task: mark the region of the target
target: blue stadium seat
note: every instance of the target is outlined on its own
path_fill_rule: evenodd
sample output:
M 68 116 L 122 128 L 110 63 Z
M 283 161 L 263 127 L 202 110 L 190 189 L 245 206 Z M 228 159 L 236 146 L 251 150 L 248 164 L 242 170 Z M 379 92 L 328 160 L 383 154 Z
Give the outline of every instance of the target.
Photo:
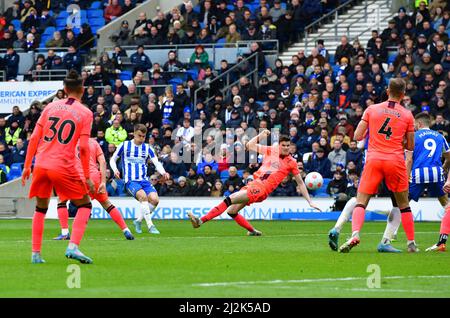
M 397 53 L 389 53 L 388 56 L 387 64 L 389 65 L 390 64 L 394 62 L 397 56 Z
M 101 9 L 101 3 L 100 1 L 96 1 L 92 3 L 90 7 L 90 9 Z
M 51 26 L 50 26 L 46 28 L 43 34 L 43 36 L 48 35 L 53 35 L 53 34 L 56 30 L 56 28 Z
M 179 78 L 173 78 L 169 80 L 169 84 L 174 85 L 183 84 L 183 80 Z
M 89 19 L 89 23 L 92 27 L 94 25 L 97 26 L 104 26 L 105 24 L 105 19 L 102 17 L 98 17 L 96 18 L 91 18 Z
M 243 177 L 243 174 L 245 170 L 238 170 L 237 172 L 238 176 Z
M 220 174 L 220 178 L 222 181 L 223 182 L 224 182 L 228 179 L 229 175 L 229 174 L 228 170 L 223 170 Z
M 21 24 L 20 20 L 16 19 L 14 20 L 11 21 L 11 22 L 14 26 L 15 30 L 21 30 Z
M 232 11 L 234 11 L 235 7 L 233 6 L 235 5 L 229 4 L 225 7 L 229 10 Z
M 12 180 L 17 178 L 21 176 L 22 174 L 22 164 L 20 163 L 15 163 L 11 165 L 9 174 L 8 175 L 8 180 Z
M 57 17 L 57 19 L 61 19 L 66 18 L 69 16 L 69 12 L 65 11 L 61 11 Z
M 87 12 L 87 17 L 90 18 L 98 18 L 103 17 L 103 10 L 97 9 L 88 9 Z
M 131 80 L 132 78 L 132 72 L 130 71 L 122 71 L 119 76 L 119 77 L 122 81 L 127 80 Z
M 317 198 L 330 198 L 330 196 L 326 193 L 317 193 L 319 194 L 315 194 L 314 197 Z
M 187 70 L 185 74 L 186 74 L 186 81 L 187 79 L 187 78 L 191 77 L 192 79 L 197 80 L 198 76 L 198 70 L 196 69 L 189 69 L 191 70 Z
M 200 5 L 198 5 L 194 7 L 193 10 L 195 13 L 200 14 L 201 10 Z

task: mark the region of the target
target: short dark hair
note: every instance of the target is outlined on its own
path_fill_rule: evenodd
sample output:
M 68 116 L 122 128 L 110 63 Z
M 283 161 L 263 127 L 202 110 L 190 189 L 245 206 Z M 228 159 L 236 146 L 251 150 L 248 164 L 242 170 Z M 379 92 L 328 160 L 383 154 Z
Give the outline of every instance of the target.
M 421 112 L 415 116 L 415 120 L 417 121 L 421 121 L 425 126 L 429 127 L 431 124 L 431 116 L 426 112 Z
M 141 124 L 136 124 L 134 127 L 134 132 L 140 131 L 141 132 L 145 134 L 147 134 L 147 127 L 145 125 Z
M 67 91 L 67 93 L 75 92 L 79 92 L 82 90 L 83 84 L 82 86 L 83 81 L 81 77 L 78 73 L 77 71 L 72 69 L 69 72 L 64 80 L 64 86 Z
M 279 143 L 284 142 L 289 142 L 291 141 L 289 137 L 290 136 L 288 136 L 284 134 L 283 134 L 279 136 Z

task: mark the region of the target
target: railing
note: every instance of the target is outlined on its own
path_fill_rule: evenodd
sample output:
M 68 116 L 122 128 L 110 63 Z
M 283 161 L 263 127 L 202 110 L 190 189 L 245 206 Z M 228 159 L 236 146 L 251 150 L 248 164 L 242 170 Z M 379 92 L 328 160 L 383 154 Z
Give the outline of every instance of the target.
M 311 23 L 304 28 L 305 30 L 305 35 L 304 39 L 305 45 L 305 51 L 307 47 L 309 42 L 308 34 L 308 30 L 314 30 L 316 26 L 317 26 L 323 21 L 333 16 L 334 14 L 335 30 L 335 34 L 336 38 L 337 36 L 338 12 L 345 7 L 354 2 L 360 1 L 358 0 L 349 0 L 340 5 L 332 11 L 323 16 L 317 20 Z
M 68 73 L 68 70 L 64 69 L 65 70 L 33 70 L 31 73 L 31 80 L 38 81 L 57 81 L 64 80 Z
M 2 70 L 1 72 L 0 70 L 0 81 L 4 82 L 5 80 L 6 82 L 6 72 Z
M 359 2 L 361 0 L 350 0 L 345 2 L 332 11 L 305 27 L 305 31 L 304 46 L 306 51 L 308 45 L 311 41 L 309 37 L 308 30 L 312 29 L 313 30 L 319 23 L 328 18 L 334 15 L 334 26 L 333 24 L 334 31 L 334 35 L 328 35 L 320 34 L 321 38 L 335 40 L 337 40 L 340 35 L 338 34 L 339 22 L 339 11 L 345 7 L 355 2 Z M 362 18 L 366 23 L 368 20 L 368 15 L 373 12 L 377 12 L 377 28 L 380 29 L 380 8 L 384 3 L 387 9 L 391 4 L 392 0 L 383 0 L 378 2 L 380 2 L 375 9 L 368 13 L 368 0 L 364 0 L 364 16 L 357 21 L 351 24 L 361 23 Z M 361 12 L 356 12 L 345 18 L 347 19 L 353 17 Z M 363 32 L 367 32 L 367 30 L 371 29 L 375 26 L 370 26 Z M 349 34 L 349 28 L 347 28 L 347 34 Z M 358 36 L 362 34 L 361 32 Z
M 165 84 L 161 85 L 136 85 L 137 92 L 138 91 L 143 89 L 146 87 L 151 87 L 153 92 L 153 89 L 165 89 L 166 87 L 170 87 L 173 85 L 169 84 Z M 102 92 L 106 86 L 101 85 L 101 86 L 90 85 L 93 86 L 95 91 L 98 93 L 102 93 Z M 84 86 L 85 90 L 86 89 L 90 86 Z M 142 105 L 146 107 L 148 105 Z
M 218 49 L 229 48 L 236 48 L 236 56 L 249 52 L 251 43 L 258 42 L 263 49 L 264 54 L 279 54 L 279 40 L 258 40 L 256 41 L 238 41 L 235 43 L 213 43 L 201 44 L 206 49 L 212 49 L 212 56 L 209 56 L 209 61 L 216 65 L 216 62 L 221 60 L 220 51 L 215 51 Z M 143 50 L 157 50 L 164 49 L 176 51 L 177 55 L 181 49 L 190 49 L 194 50 L 198 44 L 184 44 L 170 45 L 164 44 L 166 45 L 145 45 Z M 122 50 L 136 50 L 136 46 L 122 46 Z M 113 51 L 114 46 L 107 46 L 103 48 L 103 52 Z
M 230 82 L 230 76 L 234 73 L 240 71 L 240 67 L 247 63 L 251 63 L 254 61 L 255 68 L 251 70 L 245 74 L 239 74 L 249 78 L 253 75 L 253 83 L 258 83 L 258 53 L 254 53 L 238 63 L 225 72 L 208 83 L 201 86 L 195 90 L 194 95 L 194 109 L 196 108 L 198 100 L 198 96 L 199 92 L 205 89 L 209 90 L 208 86 L 218 81 L 225 80 L 225 84 L 223 88 L 219 90 L 223 93 L 229 89 L 230 87 L 239 83 L 239 79 L 231 83 Z M 210 96 L 202 102 L 205 104 L 212 100 L 215 96 Z

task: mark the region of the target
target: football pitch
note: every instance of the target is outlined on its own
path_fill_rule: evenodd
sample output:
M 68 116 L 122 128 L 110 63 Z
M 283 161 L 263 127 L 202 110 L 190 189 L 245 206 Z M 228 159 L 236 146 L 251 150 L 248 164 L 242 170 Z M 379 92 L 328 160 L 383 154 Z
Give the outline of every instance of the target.
M 157 236 L 146 233 L 137 236 L 135 241 L 126 241 L 121 232 L 111 220 L 91 220 L 81 246 L 83 252 L 94 259 L 94 265 L 84 265 L 63 257 L 68 241 L 51 241 L 60 232 L 57 220 L 46 221 L 42 254 L 47 264 L 30 264 L 31 236 L 31 220 L 0 220 L 0 297 L 178 297 L 185 298 L 218 297 L 400 297 L 448 297 L 450 293 L 450 253 L 425 253 L 424 249 L 435 243 L 439 228 L 439 223 L 416 223 L 416 240 L 421 250 L 419 254 L 382 254 L 375 251 L 385 227 L 385 222 L 366 223 L 363 228 L 361 245 L 355 248 L 348 254 L 341 254 L 330 250 L 327 243 L 327 233 L 333 222 L 278 221 L 252 221 L 253 225 L 265 234 L 261 237 L 247 237 L 244 230 L 231 221 L 213 221 L 194 231 L 189 221 L 154 221 L 162 235 Z M 406 239 L 402 229 L 394 246 L 405 250 Z M 340 237 L 341 244 L 350 233 L 350 225 L 347 225 Z

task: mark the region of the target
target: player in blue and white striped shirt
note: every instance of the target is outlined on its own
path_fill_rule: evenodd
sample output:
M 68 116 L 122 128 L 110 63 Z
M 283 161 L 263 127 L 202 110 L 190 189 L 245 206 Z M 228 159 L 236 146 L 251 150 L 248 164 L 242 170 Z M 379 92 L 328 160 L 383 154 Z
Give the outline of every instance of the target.
M 150 182 L 147 173 L 147 163 L 149 158 L 153 163 L 157 171 L 167 180 L 171 177 L 165 170 L 163 166 L 159 161 L 154 151 L 145 141 L 147 130 L 146 126 L 138 123 L 134 128 L 134 140 L 125 141 L 117 148 L 110 160 L 110 164 L 116 178 L 120 179 L 121 175 L 117 168 L 116 161 L 120 157 L 122 161 L 123 176 L 125 183 L 125 187 L 129 193 L 141 203 L 141 213 L 134 222 L 137 233 L 142 233 L 141 226 L 142 220 L 145 218 L 150 233 L 155 234 L 160 234 L 151 220 L 151 214 L 159 203 L 159 198 L 156 190 Z
M 417 202 L 427 188 L 430 196 L 437 198 L 443 207 L 448 207 L 448 197 L 443 188 L 446 180 L 444 176 L 444 168 L 442 164 L 442 155 L 446 159 L 444 164 L 447 168 L 450 164 L 450 148 L 444 136 L 438 132 L 430 129 L 431 121 L 430 115 L 426 113 L 421 113 L 415 116 L 415 147 L 413 153 L 407 152 L 406 158 L 407 168 L 410 175 L 410 180 L 409 193 L 410 199 Z M 426 250 L 436 250 L 445 249 L 445 245 L 448 233 L 442 233 L 438 243 Z

